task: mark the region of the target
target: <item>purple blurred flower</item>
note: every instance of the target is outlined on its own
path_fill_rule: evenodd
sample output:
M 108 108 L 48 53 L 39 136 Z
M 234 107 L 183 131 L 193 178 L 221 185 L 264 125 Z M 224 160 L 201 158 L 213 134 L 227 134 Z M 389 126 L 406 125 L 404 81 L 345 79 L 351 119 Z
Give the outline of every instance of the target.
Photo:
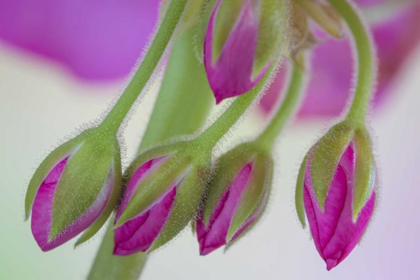
M 307 90 L 307 94 L 300 111 L 300 115 L 304 117 L 316 115 L 333 116 L 339 115 L 347 103 L 353 68 L 352 51 L 348 40 L 339 40 L 330 39 L 315 48 L 312 55 L 312 66 L 311 77 Z M 415 3 L 394 15 L 389 20 L 372 25 L 373 39 L 376 44 L 379 61 L 378 88 L 372 103 L 376 105 L 388 94 L 394 80 L 407 58 L 420 42 L 420 34 L 416 28 L 420 23 L 420 3 Z M 284 72 L 281 71 L 265 97 L 261 100 L 261 107 L 266 113 L 271 110 L 279 97 L 279 91 L 283 84 Z M 372 7 L 376 4 L 387 2 L 383 0 L 357 0 L 364 7 Z
M 83 79 L 94 80 L 105 80 L 118 78 L 127 75 L 144 47 L 157 19 L 160 0 L 137 0 L 118 2 L 105 1 L 100 3 L 80 0 L 37 0 L 2 0 L 0 4 L 0 40 L 18 47 L 57 61 L 67 66 L 74 74 Z M 352 66 L 351 49 L 347 40 L 341 41 L 330 39 L 314 49 L 312 65 L 313 69 L 307 95 L 300 112 L 301 117 L 317 115 L 331 116 L 339 114 L 345 106 L 351 84 Z M 377 46 L 380 64 L 378 90 L 374 99 L 375 105 L 387 94 L 396 76 L 401 69 L 407 57 L 420 41 L 420 36 L 415 27 L 420 24 L 420 4 L 416 2 L 413 6 L 394 16 L 387 21 L 372 26 L 373 36 Z M 279 74 L 273 86 L 261 102 L 261 106 L 266 113 L 272 108 L 279 96 L 279 89 L 283 84 L 283 74 Z M 373 7 L 390 0 L 356 0 L 363 7 Z
M 127 75 L 141 53 L 154 26 L 157 19 L 160 0 L 104 1 L 68 0 L 1 0 L 0 5 L 0 40 L 29 51 L 60 62 L 68 67 L 76 75 L 81 78 L 91 80 L 104 80 L 117 78 Z

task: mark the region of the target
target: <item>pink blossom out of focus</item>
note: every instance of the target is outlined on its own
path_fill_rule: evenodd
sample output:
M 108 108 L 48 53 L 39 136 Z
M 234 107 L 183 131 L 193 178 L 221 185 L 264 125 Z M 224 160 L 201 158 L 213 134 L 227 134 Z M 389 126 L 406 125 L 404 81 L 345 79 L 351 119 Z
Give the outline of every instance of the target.
M 145 252 L 150 248 L 154 241 L 158 236 L 169 216 L 173 204 L 175 200 L 176 192 L 176 185 L 171 185 L 163 195 L 147 210 L 115 229 L 114 240 L 114 254 L 122 256 L 130 255 L 141 251 Z M 140 166 L 130 179 L 125 192 L 116 216 L 115 223 L 118 221 L 138 187 L 139 183 L 151 172 L 163 163 L 168 157 L 161 157 L 147 162 Z
M 323 116 L 338 116 L 346 106 L 352 87 L 351 83 L 353 67 L 352 51 L 348 40 L 341 40 L 329 39 L 313 49 L 310 77 L 305 98 L 299 113 L 300 117 Z M 380 103 L 390 91 L 395 80 L 411 52 L 420 44 L 420 34 L 417 30 L 420 25 L 420 3 L 415 3 L 392 17 L 387 21 L 375 24 L 371 28 L 374 41 L 376 45 L 379 62 L 378 85 L 373 100 L 374 107 Z M 281 71 L 267 93 L 261 101 L 260 108 L 265 112 L 270 112 L 278 100 L 284 81 L 285 73 Z M 359 1 L 362 7 L 368 6 L 373 7 L 384 0 Z
M 143 50 L 158 18 L 159 0 L 102 1 L 70 0 L 1 0 L 0 5 L 0 40 L 23 49 L 59 62 L 69 68 L 78 77 L 89 80 L 105 80 L 119 78 L 128 74 Z
M 357 218 L 356 222 L 353 222 L 353 213 L 352 209 L 354 176 L 354 164 L 356 155 L 351 143 L 345 151 L 337 167 L 335 174 L 328 191 L 324 206 L 324 211 L 322 211 L 317 199 L 312 183 L 311 174 L 311 163 L 312 153 L 310 156 L 306 167 L 304 187 L 304 204 L 305 210 L 315 245 L 320 255 L 326 263 L 328 271 L 339 264 L 346 258 L 359 242 L 365 231 L 373 213 L 376 194 L 374 189 L 370 197 L 361 210 Z

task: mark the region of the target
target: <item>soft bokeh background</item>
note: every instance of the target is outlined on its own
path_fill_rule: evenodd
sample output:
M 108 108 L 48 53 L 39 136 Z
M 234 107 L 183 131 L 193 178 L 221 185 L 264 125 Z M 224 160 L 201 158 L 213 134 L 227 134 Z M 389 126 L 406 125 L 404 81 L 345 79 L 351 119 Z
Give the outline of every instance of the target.
M 338 279 L 420 279 L 420 271 L 418 267 L 418 252 L 420 248 L 420 221 L 418 213 L 418 204 L 420 193 L 416 179 L 418 174 L 420 155 L 420 113 L 419 109 L 420 103 L 420 49 L 416 50 L 407 61 L 392 90 L 396 94 L 392 94 L 373 116 L 371 122 L 375 137 L 377 159 L 381 172 L 380 202 L 374 220 L 362 242 L 345 261 L 328 273 L 307 232 L 301 229 L 294 211 L 293 195 L 298 166 L 305 152 L 329 123 L 329 119 L 315 120 L 306 119 L 295 124 L 286 131 L 276 147 L 276 169 L 273 193 L 267 213 L 259 226 L 226 253 L 220 250 L 206 257 L 198 257 L 198 244 L 188 229 L 168 246 L 151 255 L 146 266 L 142 279 Z M 23 201 L 26 187 L 34 170 L 47 153 L 62 139 L 72 135 L 80 125 L 95 119 L 102 113 L 114 99 L 123 84 L 122 80 L 98 84 L 86 83 L 71 78 L 61 66 L 25 53 L 0 42 L 0 171 L 0 280 L 19 279 L 85 279 L 97 249 L 103 232 L 92 241 L 74 251 L 72 242 L 47 253 L 41 252 L 31 234 L 29 222 L 23 222 Z M 125 157 L 126 163 L 133 157 L 145 127 L 155 99 L 158 83 L 133 115 L 125 134 L 127 152 Z M 261 126 L 261 118 L 253 113 L 236 132 L 236 139 L 244 139 Z

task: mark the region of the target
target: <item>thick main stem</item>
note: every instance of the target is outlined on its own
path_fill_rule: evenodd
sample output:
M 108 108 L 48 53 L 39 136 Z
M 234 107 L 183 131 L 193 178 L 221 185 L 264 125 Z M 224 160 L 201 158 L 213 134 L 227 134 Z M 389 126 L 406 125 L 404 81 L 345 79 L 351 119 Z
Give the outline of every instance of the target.
M 367 30 L 353 6 L 345 0 L 327 0 L 331 5 L 340 15 L 345 21 L 352 35 L 357 53 L 357 81 L 354 95 L 351 106 L 347 115 L 347 120 L 357 125 L 360 124 L 364 124 L 369 106 L 370 97 L 372 93 L 375 80 L 375 68 L 373 51 L 371 41 Z
M 305 74 L 303 70 L 298 67 L 294 65 L 292 71 L 290 80 L 286 94 L 278 110 L 274 116 L 269 124 L 262 133 L 256 140 L 263 147 L 270 151 L 276 139 L 294 112 L 296 111 L 303 92 L 303 86 L 305 78 Z
M 212 150 L 214 147 L 241 117 L 251 105 L 258 95 L 263 89 L 274 68 L 273 64 L 264 76 L 260 81 L 253 89 L 237 98 L 227 110 L 208 128 L 200 135 L 195 140 L 203 150 Z
M 136 100 L 151 77 L 166 49 L 170 41 L 188 0 L 173 0 L 170 5 L 165 15 L 157 33 L 147 53 L 138 69 L 122 95 L 107 116 L 103 122 L 103 126 L 111 129 L 111 131 L 116 133 Z

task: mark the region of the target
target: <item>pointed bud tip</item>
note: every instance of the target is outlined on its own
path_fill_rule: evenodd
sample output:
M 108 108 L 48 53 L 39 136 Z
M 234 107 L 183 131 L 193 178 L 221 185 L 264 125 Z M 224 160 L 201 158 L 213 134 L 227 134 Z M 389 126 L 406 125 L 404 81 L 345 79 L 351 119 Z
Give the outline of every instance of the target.
M 328 267 L 326 267 L 328 271 L 330 271 L 335 267 L 338 265 L 338 260 L 334 259 L 328 259 L 328 257 L 325 261 L 327 266 Z
M 215 95 L 216 105 L 219 105 L 224 99 L 224 98 L 216 96 Z

